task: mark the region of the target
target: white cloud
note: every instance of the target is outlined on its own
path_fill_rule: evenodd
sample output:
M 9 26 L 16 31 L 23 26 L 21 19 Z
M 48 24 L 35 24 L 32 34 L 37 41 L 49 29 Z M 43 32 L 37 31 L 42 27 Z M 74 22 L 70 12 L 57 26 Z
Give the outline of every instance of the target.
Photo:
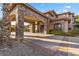
M 47 4 L 43 3 L 39 5 L 41 6 L 39 7 L 43 7 Z
M 65 6 L 63 12 L 71 12 L 72 11 L 72 7 L 70 6 Z
M 71 10 L 71 6 L 66 6 L 66 8 L 70 8 Z
M 63 12 L 67 12 L 67 10 L 63 10 Z

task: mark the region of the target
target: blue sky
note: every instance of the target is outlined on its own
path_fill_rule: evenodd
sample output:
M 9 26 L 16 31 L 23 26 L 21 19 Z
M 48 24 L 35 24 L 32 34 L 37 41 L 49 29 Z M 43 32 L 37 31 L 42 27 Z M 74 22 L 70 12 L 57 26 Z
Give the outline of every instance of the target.
M 68 11 L 66 10 L 71 10 L 69 11 L 76 13 L 74 14 L 79 15 L 79 3 L 30 3 L 30 5 L 34 7 L 40 11 L 43 12 L 45 12 L 49 10 L 55 10 L 57 14 L 58 13 L 62 13 Z M 2 8 L 2 4 L 0 2 L 0 18 L 2 15 L 2 11 L 1 10 Z
M 0 2 L 0 17 L 2 17 L 2 4 Z
M 42 12 L 45 12 L 49 10 L 55 10 L 57 14 L 58 13 L 62 13 L 68 11 L 66 10 L 71 10 L 69 11 L 76 13 L 74 14 L 79 15 L 79 3 L 30 3 L 30 5 L 31 5 Z

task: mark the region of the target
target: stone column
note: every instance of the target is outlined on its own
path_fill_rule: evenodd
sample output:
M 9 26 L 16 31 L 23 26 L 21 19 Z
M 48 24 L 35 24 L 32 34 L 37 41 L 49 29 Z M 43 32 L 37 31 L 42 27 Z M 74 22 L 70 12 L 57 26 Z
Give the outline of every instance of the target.
M 50 20 L 51 19 L 47 19 L 47 22 L 48 26 L 47 24 L 48 29 L 47 27 L 49 33 L 49 30 L 54 28 L 54 26 L 53 21 L 51 25 Z
M 44 23 L 44 34 L 48 33 L 47 32 L 47 23 Z
M 16 15 L 16 40 L 17 38 L 18 42 L 21 42 L 24 38 L 24 30 L 23 32 L 24 26 L 24 21 L 23 14 L 22 10 L 20 6 L 18 6 L 18 13 Z
M 64 32 L 68 32 L 68 21 L 64 21 L 64 23 L 62 24 L 64 24 L 63 28 Z
M 32 31 L 34 34 L 35 30 L 35 23 L 32 23 Z
M 71 14 L 70 17 L 71 17 L 70 21 L 70 25 L 71 31 L 73 29 L 74 25 L 74 18 Z
M 30 32 L 33 33 L 35 32 L 35 23 L 31 23 L 30 28 Z
M 8 7 L 9 5 L 9 3 L 3 3 L 3 16 L 2 29 L 2 37 L 3 45 L 6 46 L 7 46 L 9 41 L 10 41 L 10 30 L 11 20 L 10 22 L 8 15 L 9 17 L 10 12 Z
M 40 32 L 40 22 L 37 22 L 37 32 L 41 33 Z
M 49 31 L 50 29 L 50 19 L 46 19 L 46 21 L 44 23 L 44 32 L 46 35 Z M 51 24 L 51 26 L 52 26 L 52 25 Z
M 35 22 L 35 31 L 37 34 L 38 30 L 38 24 L 37 26 L 38 22 Z
M 30 27 L 30 33 L 32 33 L 32 25 L 31 23 L 29 29 Z
M 40 30 L 41 26 L 40 21 L 39 23 L 39 31 L 41 34 L 41 28 Z

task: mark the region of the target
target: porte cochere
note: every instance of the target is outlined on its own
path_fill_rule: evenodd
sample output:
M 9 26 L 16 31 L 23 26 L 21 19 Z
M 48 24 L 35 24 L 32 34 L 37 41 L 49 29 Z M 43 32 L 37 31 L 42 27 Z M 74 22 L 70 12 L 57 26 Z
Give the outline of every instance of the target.
M 16 27 L 15 25 L 16 29 L 16 37 L 18 41 L 22 41 L 24 37 L 24 33 L 23 35 L 24 31 L 23 32 L 24 27 L 24 22 L 30 23 L 30 32 L 35 33 L 46 33 L 44 34 L 48 33 L 49 30 L 55 28 L 56 27 L 60 27 L 63 31 L 68 32 L 70 28 L 72 31 L 74 24 L 74 13 L 67 12 L 67 13 L 58 14 L 57 15 L 55 11 L 51 10 L 44 13 L 41 12 L 36 9 L 28 4 L 20 3 L 3 3 L 3 16 L 2 31 L 2 40 L 5 40 L 6 42 L 10 41 L 10 37 L 11 31 L 10 32 L 11 28 L 11 21 L 16 21 Z

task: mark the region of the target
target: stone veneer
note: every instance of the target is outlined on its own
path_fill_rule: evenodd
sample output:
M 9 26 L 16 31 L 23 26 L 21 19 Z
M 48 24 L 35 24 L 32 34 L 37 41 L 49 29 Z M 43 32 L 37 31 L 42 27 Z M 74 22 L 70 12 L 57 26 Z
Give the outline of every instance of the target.
M 2 30 L 2 41 L 3 45 L 2 43 L 3 46 L 7 46 L 10 40 L 10 23 L 11 23 L 8 17 L 10 13 L 10 11 L 8 7 L 9 5 L 9 3 L 6 4 L 5 2 L 3 5 L 3 17 Z
M 18 13 L 16 15 L 16 39 L 21 42 L 23 40 L 24 36 L 24 31 L 23 33 L 24 25 L 24 20 L 23 15 L 24 17 L 23 11 L 22 13 L 21 8 L 18 4 L 17 9 L 18 7 Z

